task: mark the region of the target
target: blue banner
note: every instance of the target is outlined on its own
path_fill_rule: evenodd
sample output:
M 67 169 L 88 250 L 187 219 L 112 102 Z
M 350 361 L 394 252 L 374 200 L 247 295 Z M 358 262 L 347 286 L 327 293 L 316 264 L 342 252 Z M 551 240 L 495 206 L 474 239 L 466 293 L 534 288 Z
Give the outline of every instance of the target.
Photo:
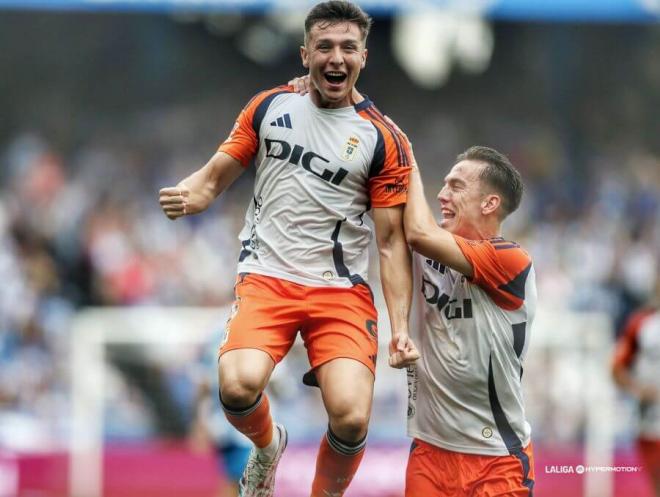
M 656 22 L 660 20 L 660 0 L 414 0 L 407 2 L 396 0 L 365 0 L 356 2 L 371 14 L 391 14 L 407 10 L 438 8 L 482 13 L 490 18 L 512 20 L 634 22 Z M 307 10 L 317 2 L 313 0 L 100 0 L 0 0 L 0 9 L 78 11 L 171 12 L 209 12 L 237 11 L 254 13 L 275 10 Z

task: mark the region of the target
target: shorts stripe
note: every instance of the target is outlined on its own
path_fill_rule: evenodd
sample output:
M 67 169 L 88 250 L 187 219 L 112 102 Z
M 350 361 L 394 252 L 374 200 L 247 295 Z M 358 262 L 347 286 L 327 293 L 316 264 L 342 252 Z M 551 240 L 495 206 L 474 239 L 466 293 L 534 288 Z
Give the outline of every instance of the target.
M 530 463 L 528 455 L 521 449 L 511 454 L 519 459 L 522 465 L 523 469 L 523 475 L 522 484 L 529 489 L 529 497 L 533 497 L 533 490 L 535 481 L 529 478 L 530 468 Z

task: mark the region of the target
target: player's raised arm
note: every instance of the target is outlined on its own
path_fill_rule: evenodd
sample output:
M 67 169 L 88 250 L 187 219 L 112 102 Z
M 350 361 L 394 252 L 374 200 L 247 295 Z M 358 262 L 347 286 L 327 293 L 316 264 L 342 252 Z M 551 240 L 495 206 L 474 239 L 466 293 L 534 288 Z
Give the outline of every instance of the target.
M 448 266 L 470 277 L 473 275 L 473 268 L 459 247 L 453 235 L 448 231 L 439 227 L 427 202 L 425 197 L 419 169 L 415 166 L 410 173 L 409 180 L 408 200 L 404 212 L 404 222 L 406 238 L 413 250 L 425 256 Z
M 220 146 L 216 154 L 200 169 L 180 182 L 176 187 L 165 188 L 160 191 L 160 203 L 166 215 L 171 219 L 175 219 L 184 215 L 194 214 L 204 211 L 216 197 L 235 181 L 256 155 L 259 145 L 258 131 L 260 120 L 258 110 L 265 110 L 264 101 L 275 94 L 288 92 L 282 87 L 261 92 L 249 101 L 238 116 L 230 134 Z
M 419 358 L 419 354 L 408 334 L 408 323 L 412 294 L 412 280 L 411 257 L 404 234 L 403 225 L 403 204 L 394 207 L 374 208 L 373 215 L 380 258 L 380 274 L 383 291 L 387 306 L 390 320 L 392 333 L 389 363 L 392 367 L 401 368 L 413 363 Z
M 217 152 L 203 167 L 181 181 L 174 187 L 163 188 L 159 192 L 159 200 L 161 207 L 166 215 L 173 220 L 185 215 L 197 214 L 207 209 L 213 200 L 238 178 L 245 169 L 240 162 L 224 152 Z

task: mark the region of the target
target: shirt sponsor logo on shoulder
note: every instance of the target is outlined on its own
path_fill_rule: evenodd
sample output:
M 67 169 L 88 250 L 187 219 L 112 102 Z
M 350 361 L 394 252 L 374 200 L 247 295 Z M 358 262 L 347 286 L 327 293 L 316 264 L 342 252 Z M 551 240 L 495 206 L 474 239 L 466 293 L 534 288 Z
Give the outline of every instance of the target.
M 393 183 L 392 183 L 385 185 L 385 189 L 387 193 L 398 193 L 398 194 L 407 192 L 407 188 L 403 181 L 401 180 L 397 180 Z

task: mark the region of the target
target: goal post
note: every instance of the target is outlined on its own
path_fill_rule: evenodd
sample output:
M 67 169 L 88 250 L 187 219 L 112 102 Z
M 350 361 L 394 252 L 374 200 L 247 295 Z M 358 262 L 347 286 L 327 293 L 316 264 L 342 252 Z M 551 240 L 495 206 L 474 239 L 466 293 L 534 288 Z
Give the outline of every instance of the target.
M 132 308 L 101 308 L 84 310 L 75 317 L 71 332 L 71 361 L 72 417 L 70 447 L 71 459 L 69 476 L 71 497 L 102 497 L 103 479 L 103 391 L 106 354 L 106 347 L 113 344 L 136 345 L 154 345 L 175 347 L 188 344 L 195 345 L 209 342 L 213 334 L 221 331 L 229 313 L 229 307 L 208 309 L 202 308 L 136 307 Z
M 569 423 L 571 416 L 584 426 L 583 464 L 586 468 L 612 466 L 614 461 L 615 417 L 616 396 L 609 368 L 613 346 L 613 327 L 611 318 L 603 312 L 579 312 L 562 309 L 539 308 L 533 324 L 530 347 L 525 361 L 524 384 L 528 419 L 534 419 L 534 394 L 538 395 L 538 389 L 547 397 L 542 405 L 553 406 L 552 412 L 567 418 L 556 423 Z M 612 497 L 614 490 L 613 472 L 587 471 L 583 475 L 582 497 Z M 537 479 L 542 478 L 545 468 L 536 466 Z M 536 383 L 537 393 L 532 390 L 530 383 Z M 534 439 L 535 423 L 532 421 L 532 438 Z M 542 389 L 538 388 L 539 383 L 543 385 Z

